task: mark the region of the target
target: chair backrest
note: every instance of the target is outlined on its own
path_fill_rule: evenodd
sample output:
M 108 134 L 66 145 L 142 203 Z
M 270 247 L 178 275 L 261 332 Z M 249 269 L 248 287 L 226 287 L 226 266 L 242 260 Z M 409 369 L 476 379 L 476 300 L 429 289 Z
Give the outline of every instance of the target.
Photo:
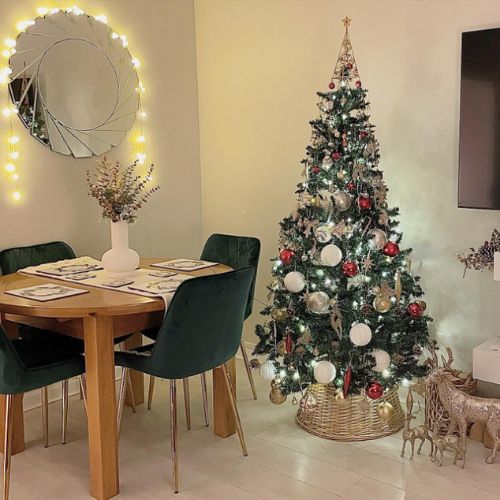
M 26 370 L 12 343 L 1 326 L 0 327 L 0 394 L 13 394 L 21 392 L 24 392 L 22 384 L 24 374 Z
M 260 241 L 254 237 L 250 237 L 219 234 L 212 234 L 205 243 L 200 259 L 220 263 L 230 267 L 235 270 L 251 266 L 254 270 L 254 275 L 248 297 L 245 313 L 245 319 L 249 317 L 252 312 L 255 287 L 260 251 Z
M 167 379 L 181 379 L 207 371 L 221 365 L 234 356 L 240 345 L 246 302 L 254 273 L 252 267 L 222 274 L 206 276 L 187 280 L 179 286 L 168 308 L 152 354 L 148 361 L 152 374 Z
M 74 252 L 70 246 L 64 242 L 60 241 L 52 242 L 23 247 L 19 247 L 7 249 L 0 252 L 0 269 L 4 275 L 14 273 L 23 268 L 57 261 L 67 259 L 71 259 L 76 257 Z

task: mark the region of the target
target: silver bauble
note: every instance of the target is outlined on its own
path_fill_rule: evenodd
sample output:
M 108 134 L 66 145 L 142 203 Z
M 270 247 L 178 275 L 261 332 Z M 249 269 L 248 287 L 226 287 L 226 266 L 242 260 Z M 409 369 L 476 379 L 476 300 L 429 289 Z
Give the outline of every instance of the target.
M 287 274 L 284 279 L 284 285 L 287 290 L 293 293 L 298 293 L 302 291 L 306 285 L 306 281 L 305 276 L 301 273 L 296 271 L 292 271 Z
M 369 246 L 374 249 L 378 250 L 382 250 L 387 242 L 387 235 L 383 230 L 375 228 L 377 229 L 372 229 L 367 233 L 369 238 L 370 238 L 369 242 Z
M 350 196 L 347 192 L 343 191 L 336 191 L 332 194 L 337 209 L 341 212 L 348 210 L 351 206 L 352 200 Z
M 316 238 L 319 243 L 326 243 L 331 240 L 332 236 L 330 229 L 330 226 L 327 224 L 321 224 L 315 231 L 315 236 Z
M 330 297 L 326 293 L 321 291 L 322 292 L 312 292 L 306 296 L 306 303 L 308 308 L 310 312 L 317 314 L 327 314 L 329 310 L 330 301 Z

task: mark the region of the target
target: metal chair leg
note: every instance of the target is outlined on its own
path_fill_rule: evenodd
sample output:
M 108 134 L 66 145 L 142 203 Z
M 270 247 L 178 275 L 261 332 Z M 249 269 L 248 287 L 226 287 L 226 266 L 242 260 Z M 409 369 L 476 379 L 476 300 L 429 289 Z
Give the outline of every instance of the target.
M 178 459 L 177 452 L 177 408 L 176 385 L 176 380 L 170 380 L 170 413 L 171 435 L 171 451 L 173 472 L 174 486 L 174 492 L 178 494 L 179 488 Z
M 242 340 L 241 342 L 240 340 L 240 348 L 243 358 L 249 381 L 253 395 L 253 399 L 257 400 L 257 394 L 251 369 L 247 353 Z
M 184 400 L 186 419 L 187 430 L 191 430 L 191 424 L 190 403 L 189 383 L 189 379 L 185 378 L 184 380 L 183 378 L 183 386 Z
M 207 390 L 206 379 L 206 375 L 204 372 L 200 374 L 201 381 L 201 385 L 203 404 L 204 417 L 205 425 L 207 428 L 209 425 L 208 400 Z
M 87 400 L 86 381 L 84 375 L 79 376 L 80 388 L 80 392 L 82 396 L 83 401 L 86 414 L 87 414 Z
M 148 410 L 151 410 L 152 402 L 154 391 L 155 381 L 155 377 L 151 375 L 150 376 L 149 381 L 148 400 L 147 406 Z
M 242 450 L 244 457 L 248 455 L 242 427 L 241 422 L 237 408 L 234 394 L 231 379 L 225 364 L 221 365 L 222 371 L 225 381 L 230 403 L 234 418 Z
M 44 447 L 46 448 L 49 446 L 48 425 L 48 389 L 45 385 L 41 390 L 42 418 L 43 434 Z
M 68 406 L 69 384 L 69 380 L 67 379 L 62 382 L 62 427 L 61 444 L 66 444 L 67 423 L 68 415 Z
M 117 411 L 117 429 L 118 437 L 120 434 L 122 417 L 125 397 L 127 377 L 128 371 L 129 369 L 124 367 L 122 371 L 122 375 L 120 385 L 118 404 Z
M 10 394 L 5 396 L 5 411 L 4 434 L 3 463 L 3 500 L 8 500 L 9 498 L 11 467 L 12 437 L 13 418 L 12 417 L 13 400 L 14 396 Z
M 127 372 L 127 383 L 128 391 L 130 399 L 131 407 L 133 413 L 136 413 L 136 408 L 134 395 L 132 381 L 130 371 L 129 369 Z

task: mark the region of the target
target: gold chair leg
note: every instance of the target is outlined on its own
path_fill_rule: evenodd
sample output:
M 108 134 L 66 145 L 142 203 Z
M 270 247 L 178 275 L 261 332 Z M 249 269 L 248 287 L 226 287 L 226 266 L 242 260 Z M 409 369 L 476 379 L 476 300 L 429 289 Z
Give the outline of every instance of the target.
M 128 391 L 130 399 L 131 407 L 133 413 L 136 413 L 136 408 L 134 395 L 132 381 L 130 371 L 129 369 L 127 372 L 127 383 Z
M 46 448 L 49 446 L 48 425 L 48 389 L 45 385 L 41 390 L 42 418 L 43 434 L 44 447 Z
M 190 403 L 189 383 L 189 379 L 185 378 L 184 380 L 183 378 L 183 386 L 184 400 L 186 419 L 187 430 L 191 430 L 191 424 Z
M 80 387 L 80 391 L 83 401 L 86 414 L 87 414 L 87 400 L 86 385 L 86 381 L 84 375 L 79 376 Z
M 170 413 L 171 435 L 171 454 L 173 471 L 174 487 L 174 492 L 178 494 L 179 488 L 178 459 L 177 452 L 177 407 L 176 384 L 176 380 L 170 380 Z
M 5 411 L 4 434 L 3 464 L 3 500 L 8 500 L 9 498 L 11 466 L 12 440 L 12 433 L 13 421 L 12 416 L 13 400 L 14 396 L 10 394 L 5 396 Z
M 121 425 L 125 396 L 126 389 L 127 385 L 127 377 L 129 369 L 124 367 L 123 367 L 122 371 L 122 375 L 120 385 L 118 404 L 117 411 L 117 428 L 118 436 L 120 435 Z
M 241 342 L 240 340 L 240 348 L 243 358 L 249 381 L 253 395 L 253 399 L 257 400 L 257 394 L 253 377 L 247 353 L 242 340 Z
M 68 406 L 69 384 L 69 380 L 67 379 L 62 382 L 62 427 L 61 444 L 66 444 L 67 423 L 68 415 Z
M 224 363 L 221 367 L 229 397 L 229 399 L 235 422 L 242 450 L 244 457 L 248 455 L 242 427 L 241 422 L 237 408 L 232 385 L 231 379 L 225 364 Z
M 154 391 L 155 381 L 155 377 L 151 375 L 150 376 L 149 381 L 148 400 L 147 406 L 148 410 L 151 410 L 152 402 Z
M 201 385 L 203 404 L 204 417 L 205 425 L 207 428 L 209 426 L 208 399 L 206 380 L 206 375 L 204 372 L 200 374 L 201 381 Z

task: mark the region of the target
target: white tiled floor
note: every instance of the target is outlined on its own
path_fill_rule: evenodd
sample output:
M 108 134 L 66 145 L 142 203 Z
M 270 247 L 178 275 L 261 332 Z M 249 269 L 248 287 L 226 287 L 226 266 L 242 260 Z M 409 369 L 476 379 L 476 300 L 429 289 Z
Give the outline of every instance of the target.
M 271 404 L 268 398 L 268 384 L 255 375 L 260 400 L 251 399 L 245 372 L 240 364 L 238 384 L 239 406 L 250 456 L 243 458 L 236 436 L 223 440 L 214 436 L 211 429 L 204 428 L 198 378 L 191 381 L 193 429 L 186 431 L 181 392 L 179 399 L 179 440 L 181 491 L 177 496 L 172 493 L 171 484 L 167 382 L 157 381 L 153 409 L 149 412 L 142 404 L 135 415 L 125 411 L 120 446 L 120 468 L 121 490 L 119 498 L 148 500 L 169 498 L 234 500 L 267 499 L 319 499 L 342 498 L 348 500 L 439 500 L 500 500 L 500 458 L 495 465 L 484 464 L 488 451 L 479 443 L 469 442 L 467 467 L 463 470 L 452 465 L 450 456 L 446 457 L 443 468 L 431 463 L 426 454 L 416 457 L 413 461 L 400 457 L 401 437 L 397 435 L 379 440 L 353 444 L 332 442 L 312 436 L 297 427 L 294 422 L 295 407 L 289 401 L 278 407 Z M 51 405 L 51 447 L 44 449 L 41 440 L 41 421 L 38 409 L 26 413 L 27 450 L 13 459 L 11 500 L 58 499 L 72 500 L 88 498 L 86 424 L 82 402 L 74 396 L 70 403 L 68 445 L 58 445 L 60 429 L 60 409 L 58 404 Z

